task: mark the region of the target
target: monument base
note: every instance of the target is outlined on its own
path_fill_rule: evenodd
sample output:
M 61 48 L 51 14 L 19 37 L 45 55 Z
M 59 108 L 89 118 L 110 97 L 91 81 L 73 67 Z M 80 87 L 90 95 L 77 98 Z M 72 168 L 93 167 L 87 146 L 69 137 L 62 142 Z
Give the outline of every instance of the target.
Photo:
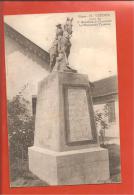
M 109 179 L 109 164 L 108 151 L 105 149 L 100 147 L 96 147 L 85 149 L 66 151 L 62 152 L 58 152 L 38 147 L 34 146 L 29 148 L 29 168 L 33 173 L 46 182 L 51 185 L 66 185 L 85 184 L 89 184 L 106 183 Z

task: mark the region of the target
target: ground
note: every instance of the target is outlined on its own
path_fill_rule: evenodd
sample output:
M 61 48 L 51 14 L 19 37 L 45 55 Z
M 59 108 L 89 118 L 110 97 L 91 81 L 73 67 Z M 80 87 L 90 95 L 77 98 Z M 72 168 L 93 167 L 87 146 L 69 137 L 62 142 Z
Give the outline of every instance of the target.
M 116 144 L 108 144 L 104 146 L 103 147 L 108 149 L 109 153 L 109 163 L 110 173 L 110 177 L 111 183 L 120 183 L 121 181 L 121 176 L 120 171 L 121 173 L 120 166 L 120 146 Z
M 116 144 L 115 140 L 112 141 L 108 139 L 106 139 L 105 145 L 101 144 L 101 147 L 107 148 L 109 152 L 109 156 L 110 172 L 110 177 L 111 183 L 117 183 L 121 182 L 120 169 L 120 146 L 117 144 Z M 11 177 L 11 187 L 31 186 L 47 186 L 48 184 L 43 181 L 42 181 L 37 177 L 34 175 L 29 171 L 28 170 L 28 165 L 27 167 L 28 162 L 26 161 L 25 161 L 23 166 L 21 166 L 25 169 L 21 171 L 21 173 L 17 172 L 17 170 L 18 169 L 13 170 L 15 171 L 18 173 L 15 177 Z

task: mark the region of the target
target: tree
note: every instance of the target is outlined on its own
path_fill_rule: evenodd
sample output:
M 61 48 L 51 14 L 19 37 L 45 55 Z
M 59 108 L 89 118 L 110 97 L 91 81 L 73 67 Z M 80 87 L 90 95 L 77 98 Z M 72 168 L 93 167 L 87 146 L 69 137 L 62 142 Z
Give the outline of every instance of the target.
M 16 158 L 25 159 L 27 159 L 27 155 L 28 147 L 32 145 L 33 145 L 34 135 L 34 120 L 30 113 L 28 109 L 29 102 L 28 101 L 24 99 L 22 95 L 16 95 L 12 100 L 8 100 L 8 133 L 9 137 L 10 155 L 10 159 L 11 161 L 15 161 Z
M 102 143 L 104 146 L 104 142 L 105 140 L 104 141 L 105 137 L 105 130 L 108 129 L 108 120 L 107 122 L 108 114 L 108 109 L 106 104 L 103 109 L 101 110 L 103 111 L 96 110 L 95 115 L 96 124 L 99 130 L 100 135 Z

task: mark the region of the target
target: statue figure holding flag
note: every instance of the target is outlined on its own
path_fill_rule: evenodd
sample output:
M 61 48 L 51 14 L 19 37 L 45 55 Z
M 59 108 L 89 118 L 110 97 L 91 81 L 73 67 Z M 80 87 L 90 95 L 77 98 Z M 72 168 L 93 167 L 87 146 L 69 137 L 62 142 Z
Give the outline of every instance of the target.
M 70 40 L 72 35 L 72 24 L 73 18 L 67 18 L 65 25 L 64 24 L 63 28 L 61 24 L 56 25 L 57 29 L 56 30 L 56 36 L 51 48 L 50 49 L 49 51 L 50 55 L 50 70 L 53 71 L 60 71 L 73 72 L 77 72 L 77 71 L 73 69 L 69 66 L 68 57 L 70 53 L 71 44 Z

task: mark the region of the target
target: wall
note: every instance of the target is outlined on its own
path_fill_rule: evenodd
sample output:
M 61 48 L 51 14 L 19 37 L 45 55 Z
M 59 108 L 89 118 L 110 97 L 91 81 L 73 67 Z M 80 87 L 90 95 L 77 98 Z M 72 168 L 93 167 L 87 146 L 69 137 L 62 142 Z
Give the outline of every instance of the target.
M 30 109 L 32 113 L 32 105 L 31 98 L 33 94 L 37 94 L 37 88 L 38 82 L 48 75 L 48 71 L 47 71 L 42 67 L 40 63 L 45 64 L 45 61 L 41 61 L 38 64 L 38 60 L 36 56 L 32 54 L 27 50 L 22 50 L 24 49 L 20 47 L 18 43 L 17 43 L 9 37 L 5 36 L 5 49 L 6 53 L 5 57 L 6 67 L 6 77 L 7 93 L 7 97 L 8 99 L 12 99 L 13 97 L 21 92 L 24 96 L 26 99 L 30 101 L 29 109 Z

